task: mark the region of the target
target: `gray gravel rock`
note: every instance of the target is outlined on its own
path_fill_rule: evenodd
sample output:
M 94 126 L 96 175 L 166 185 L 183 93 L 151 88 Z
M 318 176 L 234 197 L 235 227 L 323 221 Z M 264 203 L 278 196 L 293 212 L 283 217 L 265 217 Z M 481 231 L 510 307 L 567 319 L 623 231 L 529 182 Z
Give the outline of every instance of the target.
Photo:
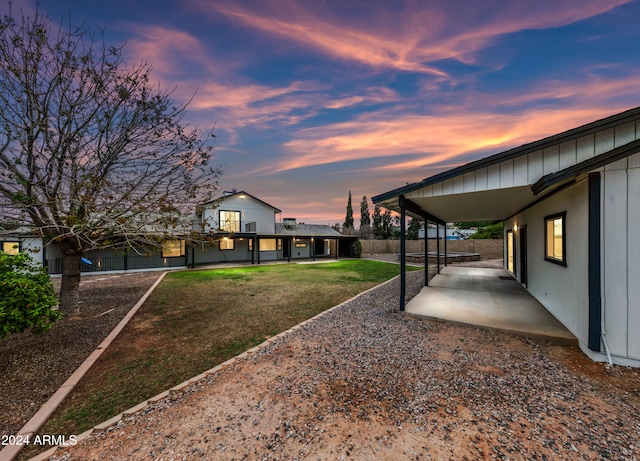
M 263 460 L 342 459 L 601 459 L 636 460 L 640 443 L 640 380 L 637 370 L 592 363 L 577 348 L 546 340 L 416 318 L 396 311 L 399 289 L 397 279 L 361 295 L 214 374 L 92 436 L 75 447 L 59 451 L 54 459 L 240 459 Z M 421 290 L 423 272 L 408 273 L 408 298 Z

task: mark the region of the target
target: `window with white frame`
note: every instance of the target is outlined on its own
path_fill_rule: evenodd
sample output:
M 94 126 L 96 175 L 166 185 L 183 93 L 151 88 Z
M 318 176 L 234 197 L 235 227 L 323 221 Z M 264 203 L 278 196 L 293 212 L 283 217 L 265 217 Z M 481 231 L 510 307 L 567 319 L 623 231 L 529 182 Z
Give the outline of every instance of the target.
M 240 232 L 240 220 L 241 220 L 239 211 L 235 211 L 221 210 L 219 213 L 219 228 L 223 231 L 232 233 L 233 232 Z
M 545 222 L 545 260 L 561 265 L 566 266 L 566 212 L 548 216 L 544 218 Z

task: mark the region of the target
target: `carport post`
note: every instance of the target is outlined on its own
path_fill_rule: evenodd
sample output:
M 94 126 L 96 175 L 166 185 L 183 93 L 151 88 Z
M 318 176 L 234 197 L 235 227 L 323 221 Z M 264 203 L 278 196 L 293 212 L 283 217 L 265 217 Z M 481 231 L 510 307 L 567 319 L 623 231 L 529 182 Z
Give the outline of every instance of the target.
M 424 226 L 424 281 L 424 286 L 428 286 L 428 235 L 427 237 L 428 231 L 427 233 L 428 225 L 428 221 L 425 217 Z
M 444 265 L 446 268 L 447 264 L 447 240 L 446 223 L 444 226 L 445 231 L 444 232 Z
M 436 229 L 437 249 L 436 247 L 437 253 L 437 274 L 440 274 L 440 225 L 438 222 L 436 225 Z
M 399 195 L 400 219 L 400 289 L 400 305 L 399 310 L 404 312 L 405 308 L 406 282 L 406 249 L 405 234 L 406 220 L 405 199 L 404 195 Z

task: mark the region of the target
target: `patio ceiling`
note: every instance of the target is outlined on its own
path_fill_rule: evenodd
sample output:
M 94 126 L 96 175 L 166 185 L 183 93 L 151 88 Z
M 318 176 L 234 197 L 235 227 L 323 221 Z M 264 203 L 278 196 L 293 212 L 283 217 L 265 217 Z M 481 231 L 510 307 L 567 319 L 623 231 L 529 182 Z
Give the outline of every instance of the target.
M 449 223 L 466 221 L 503 220 L 512 215 L 537 199 L 534 195 L 530 186 L 523 186 L 504 189 L 498 189 L 432 197 L 420 197 L 415 194 L 407 194 L 406 198 L 417 204 L 424 210 Z
M 515 187 L 437 196 L 423 197 L 420 189 L 406 194 L 405 198 L 416 204 L 425 211 L 449 223 L 469 221 L 502 221 L 540 198 L 533 193 L 530 185 Z M 394 197 L 380 203 L 383 207 L 400 212 L 398 199 Z

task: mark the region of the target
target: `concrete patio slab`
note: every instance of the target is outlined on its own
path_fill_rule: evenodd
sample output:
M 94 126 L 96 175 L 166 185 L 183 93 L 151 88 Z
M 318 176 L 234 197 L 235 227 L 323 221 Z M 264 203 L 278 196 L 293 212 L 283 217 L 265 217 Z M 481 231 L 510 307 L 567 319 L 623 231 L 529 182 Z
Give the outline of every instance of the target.
M 538 336 L 550 337 L 570 341 L 577 341 L 575 337 L 522 286 L 503 269 L 490 269 L 466 267 L 445 267 L 429 283 L 423 290 L 406 305 L 407 313 L 441 320 Z

